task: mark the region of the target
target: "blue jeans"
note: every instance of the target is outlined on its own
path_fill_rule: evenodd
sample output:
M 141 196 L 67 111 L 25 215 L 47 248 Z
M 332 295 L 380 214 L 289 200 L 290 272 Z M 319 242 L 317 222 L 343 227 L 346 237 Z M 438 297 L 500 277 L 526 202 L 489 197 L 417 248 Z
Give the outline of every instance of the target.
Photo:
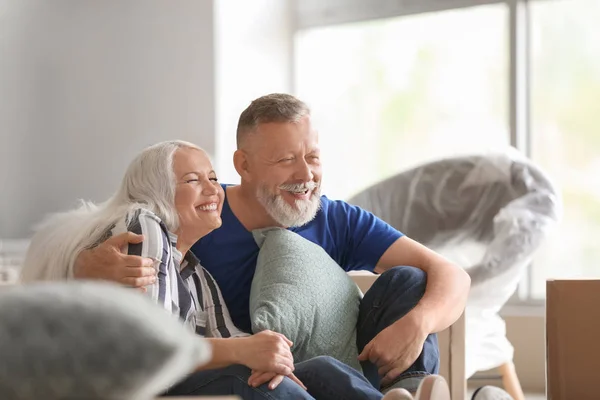
M 362 362 L 364 376 L 352 368 L 329 357 L 318 357 L 296 364 L 295 375 L 308 387 L 308 393 L 286 377 L 275 390 L 269 390 L 265 384 L 255 389 L 247 385 L 250 371 L 246 366 L 236 365 L 221 369 L 196 372 L 169 390 L 165 395 L 174 396 L 199 395 L 237 395 L 244 399 L 288 399 L 301 400 L 305 399 L 358 400 L 380 400 L 383 395 L 379 392 L 380 380 L 376 366 L 369 362 Z M 395 267 L 382 274 L 365 295 L 361 303 L 357 328 L 357 342 L 359 351 L 381 331 L 408 313 L 420 300 L 425 292 L 426 274 L 418 269 L 410 267 Z M 420 355 L 417 360 L 395 380 L 408 390 L 415 392 L 422 376 L 439 373 L 439 352 L 436 334 L 427 337 Z
M 213 395 L 237 395 L 246 400 L 261 400 L 265 399 L 282 400 L 288 399 L 299 400 L 310 399 L 315 400 L 379 400 L 383 397 L 381 393 L 373 387 L 362 374 L 350 367 L 330 357 L 321 356 L 296 364 L 294 374 L 307 386 L 307 392 L 288 378 L 284 378 L 283 382 L 273 390 L 268 389 L 267 383 L 256 388 L 250 387 L 247 382 L 251 372 L 249 368 L 241 365 L 234 365 L 226 368 L 196 372 L 189 376 L 185 380 L 171 388 L 165 395 L 170 396 Z
M 396 267 L 382 273 L 365 295 L 361 303 L 357 328 L 357 342 L 359 353 L 376 335 L 412 310 L 424 295 L 427 281 L 427 276 L 422 270 L 411 267 Z M 418 385 L 423 377 L 430 374 L 437 374 L 439 370 L 439 349 L 436 334 L 430 334 L 425 341 L 421 354 L 413 364 L 396 379 L 394 383 L 412 392 L 416 392 Z M 375 365 L 368 361 L 361 363 L 364 375 L 375 388 L 380 388 L 380 378 Z

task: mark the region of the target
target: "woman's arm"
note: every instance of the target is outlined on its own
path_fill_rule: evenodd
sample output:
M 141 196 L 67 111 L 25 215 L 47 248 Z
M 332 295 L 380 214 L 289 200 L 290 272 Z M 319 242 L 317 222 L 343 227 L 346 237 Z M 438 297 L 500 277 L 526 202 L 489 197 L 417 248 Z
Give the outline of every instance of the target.
M 129 213 L 125 222 L 124 226 L 117 226 L 115 230 L 121 229 L 139 235 L 143 235 L 144 241 L 136 244 L 129 243 L 126 250 L 128 256 L 136 256 L 153 260 L 157 277 L 156 282 L 145 287 L 147 295 L 155 302 L 171 313 L 173 301 L 171 294 L 171 284 L 178 272 L 173 261 L 172 250 L 168 233 L 166 229 L 159 218 L 152 213 L 143 209 L 138 209 Z M 124 267 L 126 270 L 132 267 Z
M 290 350 L 291 342 L 284 335 L 270 331 L 263 331 L 259 333 L 251 336 L 235 338 L 205 338 L 211 343 L 213 351 L 212 358 L 208 364 L 201 366 L 198 370 L 221 368 L 231 365 L 237 364 L 244 365 L 253 370 L 272 372 L 283 375 L 290 375 L 294 369 L 293 357 Z
M 213 346 L 213 358 L 209 364 L 199 368 L 204 369 L 221 368 L 233 364 L 240 364 L 250 367 L 253 372 L 247 384 L 256 387 L 268 382 L 271 390 L 275 389 L 286 376 L 305 389 L 304 385 L 292 372 L 294 368 L 290 347 L 294 344 L 282 334 L 269 331 L 264 331 L 252 336 L 238 329 L 233 322 L 216 281 L 208 271 L 201 267 L 196 270 L 201 275 L 203 307 L 207 314 L 206 321 L 206 334 L 214 337 L 207 338 Z
M 196 270 L 200 276 L 203 304 L 203 309 L 206 313 L 206 336 L 220 338 L 249 336 L 249 334 L 238 329 L 233 322 L 219 287 L 217 283 L 209 272 L 201 266 Z
M 249 367 L 253 371 L 247 383 L 254 388 L 269 382 L 268 389 L 274 390 L 286 376 L 306 390 L 306 386 L 293 374 L 293 359 L 289 351 L 290 341 L 282 335 L 268 331 L 263 331 L 256 335 L 247 337 L 226 339 L 220 338 L 206 338 L 212 345 L 212 358 L 209 363 L 198 368 L 198 371 L 225 367 L 234 364 L 240 364 Z M 273 352 L 280 350 L 277 343 L 281 344 L 281 340 L 285 341 L 283 351 L 278 354 Z M 273 351 L 267 348 L 273 346 Z

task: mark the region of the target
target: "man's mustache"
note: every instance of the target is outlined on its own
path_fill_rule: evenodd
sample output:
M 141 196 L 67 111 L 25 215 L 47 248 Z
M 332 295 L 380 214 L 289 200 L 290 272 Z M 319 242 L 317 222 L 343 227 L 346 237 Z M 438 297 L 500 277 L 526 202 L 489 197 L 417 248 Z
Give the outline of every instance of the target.
M 283 184 L 279 186 L 279 189 L 289 191 L 295 191 L 299 192 L 309 190 L 314 190 L 318 188 L 319 184 L 313 181 L 309 182 L 294 184 Z

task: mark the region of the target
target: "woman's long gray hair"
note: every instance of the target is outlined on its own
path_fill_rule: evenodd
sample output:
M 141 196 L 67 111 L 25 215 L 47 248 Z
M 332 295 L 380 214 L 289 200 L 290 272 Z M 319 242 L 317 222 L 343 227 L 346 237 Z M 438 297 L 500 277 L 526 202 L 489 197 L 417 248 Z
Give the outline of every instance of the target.
M 64 280 L 73 276 L 73 266 L 76 258 L 82 250 L 92 247 L 98 243 L 109 228 L 126 217 L 129 212 L 136 208 L 142 207 L 156 214 L 165 224 L 170 231 L 174 232 L 178 227 L 178 215 L 174 205 L 176 180 L 173 170 L 173 160 L 175 152 L 181 148 L 202 149 L 191 143 L 177 140 L 158 143 L 143 150 L 129 165 L 118 191 L 104 203 L 97 204 L 82 201 L 80 207 L 70 211 L 54 214 L 45 219 L 37 228 L 26 255 L 21 272 L 21 282 L 28 282 L 42 280 Z

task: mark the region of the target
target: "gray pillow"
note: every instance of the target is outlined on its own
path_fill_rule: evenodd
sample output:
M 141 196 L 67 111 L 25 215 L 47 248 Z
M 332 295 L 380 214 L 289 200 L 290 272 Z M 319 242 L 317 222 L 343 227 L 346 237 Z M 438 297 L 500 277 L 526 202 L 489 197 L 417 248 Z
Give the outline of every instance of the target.
M 73 282 L 69 283 L 45 283 L 0 289 L 0 398 L 17 400 L 92 399 L 147 399 L 152 398 L 183 378 L 197 366 L 206 362 L 210 357 L 211 350 L 207 342 L 187 329 L 181 322 L 138 292 L 108 283 L 93 282 Z
M 279 228 L 254 231 L 254 236 L 260 248 L 256 270 L 251 286 L 250 301 L 250 314 L 254 333 L 267 329 L 282 333 L 294 343 L 292 351 L 296 362 L 303 361 L 319 355 L 329 355 L 361 371 L 357 357 L 356 330 L 361 294 L 356 285 L 341 267 L 319 246 L 293 232 Z

